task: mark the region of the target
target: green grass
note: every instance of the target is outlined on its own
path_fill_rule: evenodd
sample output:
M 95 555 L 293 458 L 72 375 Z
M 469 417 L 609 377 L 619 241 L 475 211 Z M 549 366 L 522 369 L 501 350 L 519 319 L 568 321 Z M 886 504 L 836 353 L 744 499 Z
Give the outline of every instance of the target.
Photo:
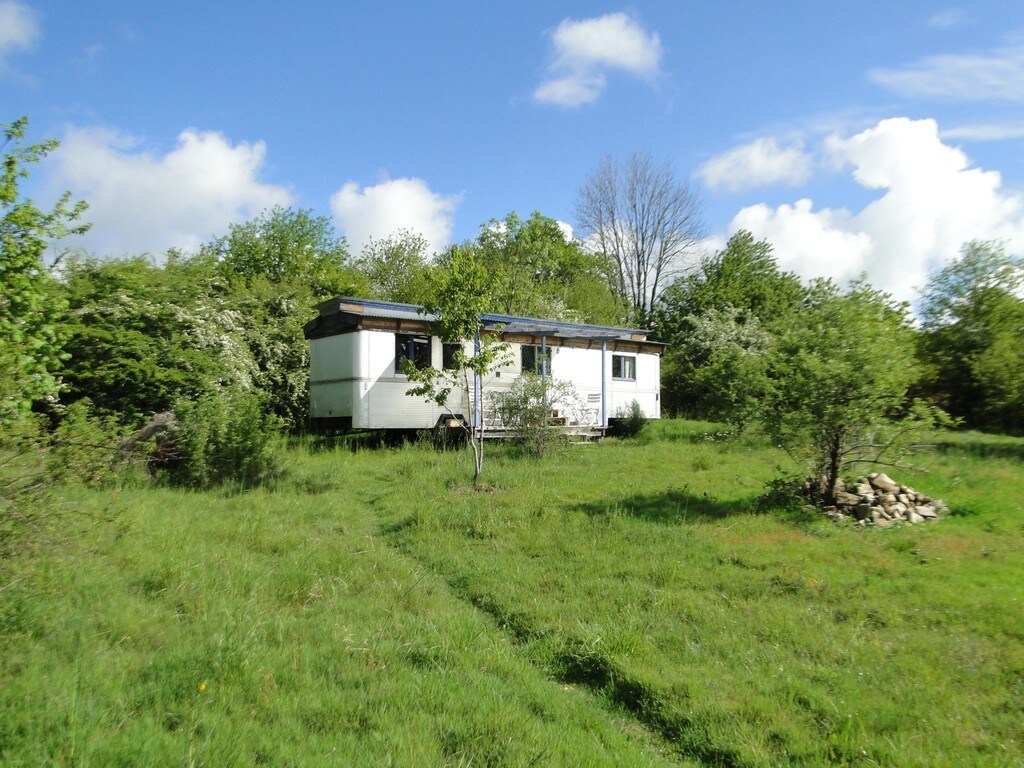
M 44 553 L 7 564 L 0 588 L 0 763 L 14 765 L 794 765 L 1024 765 L 1024 441 L 975 435 L 941 435 L 926 474 L 891 473 L 948 502 L 955 514 L 937 523 L 886 530 L 847 528 L 799 512 L 757 513 L 757 498 L 786 460 L 764 445 L 720 438 L 714 425 L 662 421 L 644 439 L 570 448 L 538 462 L 489 445 L 483 490 L 468 486 L 469 457 L 419 446 L 373 451 L 302 442 L 287 453 L 288 470 L 276 488 L 234 495 L 140 488 L 61 491 L 67 529 Z

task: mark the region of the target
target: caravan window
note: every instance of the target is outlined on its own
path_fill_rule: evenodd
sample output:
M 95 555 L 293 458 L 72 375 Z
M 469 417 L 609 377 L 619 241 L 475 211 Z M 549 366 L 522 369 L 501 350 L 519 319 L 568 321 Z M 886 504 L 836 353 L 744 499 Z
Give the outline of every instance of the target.
M 541 376 L 545 370 L 544 365 L 545 361 L 550 361 L 550 347 L 546 356 L 540 345 L 523 345 L 521 348 L 521 371 L 524 373 L 533 373 Z M 550 365 L 546 371 L 550 374 Z
M 399 373 L 403 372 L 403 362 L 410 359 L 417 368 L 428 368 L 431 363 L 430 338 L 426 336 L 396 333 L 395 372 Z
M 452 370 L 456 369 L 455 358 L 455 353 L 461 348 L 461 344 L 447 343 L 443 343 L 442 348 L 442 366 L 444 370 Z
M 636 360 L 635 356 L 618 355 L 612 355 L 612 373 L 613 379 L 636 381 Z

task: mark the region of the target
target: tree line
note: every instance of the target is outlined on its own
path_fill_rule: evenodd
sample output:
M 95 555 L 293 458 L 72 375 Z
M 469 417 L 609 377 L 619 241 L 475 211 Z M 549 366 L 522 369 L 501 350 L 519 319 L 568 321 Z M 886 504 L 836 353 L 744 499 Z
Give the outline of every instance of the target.
M 933 423 L 940 410 L 965 427 L 1024 433 L 1024 265 L 998 242 L 965 243 L 961 258 L 930 276 L 916 319 L 907 307 L 862 280 L 844 288 L 823 279 L 806 283 L 779 268 L 771 244 L 740 231 L 718 252 L 701 256 L 696 250 L 705 234 L 698 199 L 669 166 L 640 153 L 620 163 L 608 157 L 581 187 L 577 207 L 577 238 L 568 237 L 558 222 L 537 212 L 524 219 L 514 212 L 482 224 L 477 237 L 434 255 L 421 235 L 403 230 L 372 241 L 354 255 L 328 219 L 303 209 L 275 208 L 231 227 L 193 252 L 108 258 L 69 250 L 50 268 L 43 262 L 48 244 L 85 230 L 86 207 L 66 194 L 47 212 L 21 196 L 20 183 L 56 143 L 24 144 L 26 120 L 4 126 L 3 174 L 0 178 L 0 424 L 5 429 L 34 414 L 52 429 L 71 405 L 124 431 L 138 428 L 155 412 L 198 407 L 208 423 L 231 416 L 218 402 L 235 403 L 254 429 L 303 431 L 308 417 L 308 348 L 301 331 L 319 303 L 338 294 L 438 307 L 452 304 L 466 273 L 475 274 L 473 306 L 484 311 L 608 325 L 645 326 L 667 346 L 663 361 L 663 409 L 670 415 L 726 420 L 741 426 L 758 424 L 787 446 L 798 433 L 831 465 L 855 459 L 895 430 L 908 420 Z M 229 429 L 218 437 L 212 428 L 198 443 L 233 439 Z

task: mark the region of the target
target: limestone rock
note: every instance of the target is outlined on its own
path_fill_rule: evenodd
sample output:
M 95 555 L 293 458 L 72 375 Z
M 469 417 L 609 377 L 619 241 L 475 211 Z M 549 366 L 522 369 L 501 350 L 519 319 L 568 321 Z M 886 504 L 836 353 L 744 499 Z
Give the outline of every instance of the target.
M 835 495 L 835 500 L 837 505 L 850 506 L 854 506 L 860 504 L 861 500 L 860 496 L 842 491 L 837 491 Z
M 862 503 L 852 507 L 852 513 L 855 518 L 859 520 L 871 517 L 872 509 L 873 509 L 872 505 L 866 503 Z
M 825 515 L 837 522 L 853 518 L 862 527 L 870 524 L 879 527 L 890 527 L 898 523 L 916 524 L 938 519 L 942 513 L 948 510 L 941 500 L 934 500 L 910 487 L 896 482 L 886 474 L 871 473 L 848 485 L 837 481 L 835 504 L 822 510 Z M 828 485 L 824 476 L 809 478 L 802 486 L 802 492 L 811 501 L 820 501 Z
M 882 473 L 876 475 L 871 479 L 869 475 L 871 485 L 875 488 L 883 491 L 887 493 L 896 493 L 900 487 L 886 474 Z

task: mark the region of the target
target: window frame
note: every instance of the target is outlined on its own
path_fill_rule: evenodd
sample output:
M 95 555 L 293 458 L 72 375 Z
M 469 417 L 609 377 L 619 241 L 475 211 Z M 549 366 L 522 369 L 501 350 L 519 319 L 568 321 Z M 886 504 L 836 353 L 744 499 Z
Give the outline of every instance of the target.
M 551 364 L 552 358 L 550 345 L 546 346 L 546 352 L 543 351 L 545 347 L 539 344 L 522 344 L 520 352 L 520 373 L 531 373 L 537 376 L 541 376 L 545 374 L 544 360 L 546 359 L 547 363 L 546 370 L 547 375 L 551 375 Z M 527 366 L 525 359 L 528 351 L 532 353 L 533 361 L 531 366 Z
M 637 356 L 623 354 L 613 353 L 611 367 L 613 380 L 624 381 L 636 381 Z M 618 374 L 615 372 L 618 366 Z
M 395 350 L 394 373 L 398 375 L 404 375 L 403 362 L 410 358 L 417 368 L 423 368 L 430 367 L 432 362 L 432 338 L 426 334 L 405 333 L 395 332 Z

